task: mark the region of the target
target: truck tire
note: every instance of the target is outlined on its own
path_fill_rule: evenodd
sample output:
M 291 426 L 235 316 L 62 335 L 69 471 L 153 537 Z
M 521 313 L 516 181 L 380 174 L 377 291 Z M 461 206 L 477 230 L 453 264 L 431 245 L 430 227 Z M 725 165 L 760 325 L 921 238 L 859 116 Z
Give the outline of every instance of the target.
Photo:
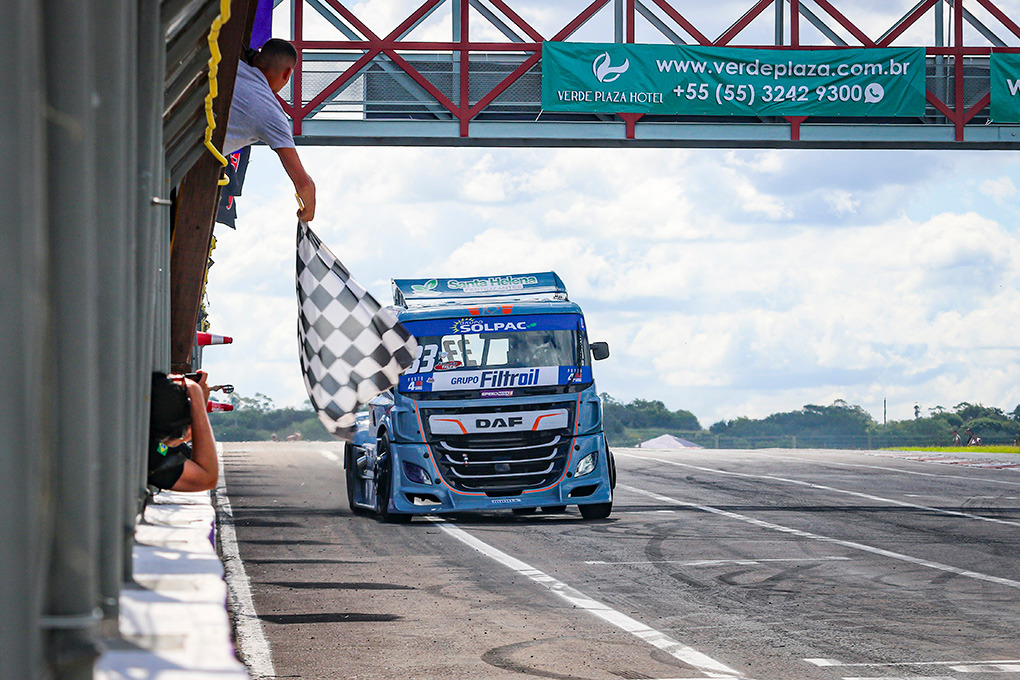
M 389 443 L 388 438 L 385 434 L 378 439 L 377 447 L 378 459 L 383 461 L 380 469 L 377 473 L 378 477 L 377 484 L 377 512 L 381 520 L 388 523 L 407 523 L 411 521 L 413 515 L 402 513 L 398 513 L 389 511 L 392 489 L 392 461 L 389 454 Z
M 615 489 L 617 477 L 617 473 L 615 459 L 611 451 L 610 452 L 607 447 L 607 452 L 609 463 L 610 489 L 613 490 Z
M 613 503 L 610 501 L 605 503 L 600 503 L 580 505 L 578 507 L 583 518 L 587 520 L 592 520 L 605 519 L 609 517 L 611 513 Z
M 354 447 L 349 443 L 345 443 L 344 448 L 344 459 L 345 477 L 347 496 L 349 506 L 353 514 L 360 515 L 364 515 L 367 511 L 356 504 L 354 491 L 355 485 L 359 485 L 362 483 L 357 474 L 357 462 L 354 452 Z

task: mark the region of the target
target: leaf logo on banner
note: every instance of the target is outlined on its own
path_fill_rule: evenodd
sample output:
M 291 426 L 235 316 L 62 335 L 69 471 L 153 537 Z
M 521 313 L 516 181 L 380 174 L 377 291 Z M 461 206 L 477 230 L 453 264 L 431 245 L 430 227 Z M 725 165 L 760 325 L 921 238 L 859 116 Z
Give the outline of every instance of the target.
M 608 52 L 604 52 L 593 60 L 593 72 L 598 81 L 604 83 L 609 83 L 616 80 L 629 69 L 629 59 L 625 59 L 624 63 L 621 66 L 615 67 L 611 65 L 611 58 Z
M 419 285 L 413 284 L 411 287 L 414 294 L 426 294 L 435 290 L 438 284 L 436 278 L 428 281 L 423 285 Z

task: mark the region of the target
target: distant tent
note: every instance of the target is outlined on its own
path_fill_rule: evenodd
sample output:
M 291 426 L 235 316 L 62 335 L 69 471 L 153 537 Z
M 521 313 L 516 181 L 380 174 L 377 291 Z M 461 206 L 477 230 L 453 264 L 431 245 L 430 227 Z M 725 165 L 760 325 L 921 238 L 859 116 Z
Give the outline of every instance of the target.
M 687 440 L 673 436 L 674 435 L 665 434 L 653 439 L 643 442 L 639 446 L 640 448 L 673 450 L 680 449 L 694 448 L 699 449 L 703 447 Z

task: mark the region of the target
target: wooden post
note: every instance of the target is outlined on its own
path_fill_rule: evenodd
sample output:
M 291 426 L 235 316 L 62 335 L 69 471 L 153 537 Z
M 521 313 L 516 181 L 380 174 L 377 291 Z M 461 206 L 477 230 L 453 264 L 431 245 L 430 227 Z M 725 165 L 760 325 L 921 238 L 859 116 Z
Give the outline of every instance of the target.
M 174 215 L 170 276 L 171 318 L 171 370 L 185 372 L 191 371 L 191 358 L 204 283 L 205 274 L 220 191 L 218 180 L 223 174 L 223 168 L 214 156 L 207 152 L 200 157 L 185 176 L 177 193 Z M 251 34 L 257 0 L 231 0 L 231 18 L 222 27 L 218 41 L 222 57 L 218 72 L 218 95 L 213 104 L 213 111 L 217 125 L 211 141 L 220 150 L 225 136 L 238 61 Z

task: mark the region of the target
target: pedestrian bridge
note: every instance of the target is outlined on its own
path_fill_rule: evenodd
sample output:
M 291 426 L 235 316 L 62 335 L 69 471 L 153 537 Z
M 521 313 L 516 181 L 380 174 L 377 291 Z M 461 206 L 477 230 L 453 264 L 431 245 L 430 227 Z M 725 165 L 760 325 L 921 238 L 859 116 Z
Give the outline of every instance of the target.
M 1020 125 L 990 122 L 989 62 L 992 52 L 1020 52 L 1020 26 L 993 0 L 894 0 L 887 4 L 887 23 L 876 27 L 874 15 L 859 21 L 852 14 L 855 4 L 836 0 L 766 0 L 718 4 L 660 0 L 602 0 L 538 4 L 512 0 L 429 0 L 406 3 L 406 11 L 384 31 L 340 0 L 278 0 L 275 34 L 292 39 L 301 58 L 292 83 L 281 94 L 301 145 L 511 146 L 1012 149 L 1020 147 Z M 648 115 L 637 113 L 567 113 L 544 111 L 540 97 L 545 41 L 661 44 L 806 50 L 858 48 L 923 47 L 925 54 L 925 106 L 923 115 L 906 118 Z M 719 6 L 747 8 L 719 24 Z M 280 29 L 289 24 L 290 36 Z

